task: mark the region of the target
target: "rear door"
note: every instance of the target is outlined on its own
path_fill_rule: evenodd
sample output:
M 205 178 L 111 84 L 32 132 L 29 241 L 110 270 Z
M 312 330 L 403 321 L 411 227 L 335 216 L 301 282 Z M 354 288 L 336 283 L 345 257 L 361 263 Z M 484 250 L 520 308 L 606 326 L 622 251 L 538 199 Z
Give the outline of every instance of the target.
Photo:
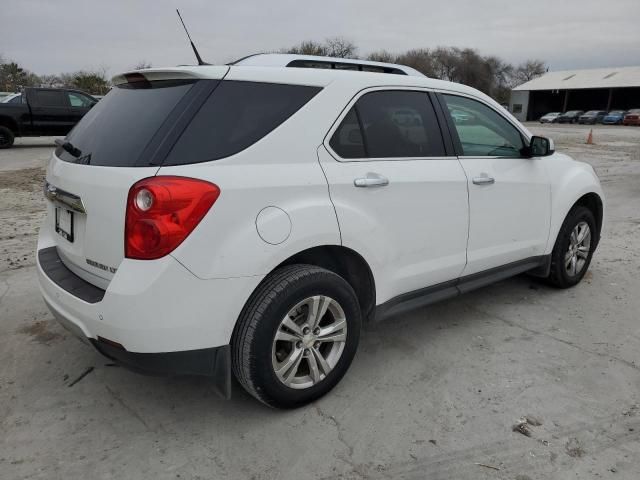
M 141 76 L 135 81 L 118 85 L 86 114 L 66 139 L 81 152 L 75 155 L 57 147 L 49 166 L 46 178 L 50 204 L 46 225 L 64 263 L 80 277 L 105 289 L 124 257 L 124 234 L 126 201 L 130 187 L 139 180 L 156 174 L 159 164 L 184 128 L 194 111 L 218 84 L 218 80 L 168 79 L 147 81 Z M 224 67 L 219 69 L 221 78 L 228 69 Z
M 444 94 L 440 97 L 444 103 L 446 112 L 463 112 L 467 115 L 465 121 L 458 120 L 454 114 L 450 116 L 451 127 L 460 151 L 460 161 L 468 178 L 470 218 L 467 264 L 463 276 L 544 254 L 550 229 L 550 181 L 542 158 L 523 158 L 521 151 L 527 140 L 519 129 L 494 108 L 477 99 L 466 96 Z
M 68 99 L 63 90 L 47 89 L 27 89 L 28 100 L 32 116 L 32 124 L 34 132 L 43 135 L 47 135 L 58 136 L 67 134 L 69 121 L 68 116 Z
M 468 206 L 466 176 L 456 156 L 449 156 L 430 96 L 426 91 L 401 89 L 379 89 L 361 94 L 351 103 L 318 152 L 321 165 L 326 175 L 339 222 L 343 245 L 362 253 L 371 266 L 377 279 L 377 302 L 381 303 L 398 295 L 457 278 L 465 265 L 468 228 Z

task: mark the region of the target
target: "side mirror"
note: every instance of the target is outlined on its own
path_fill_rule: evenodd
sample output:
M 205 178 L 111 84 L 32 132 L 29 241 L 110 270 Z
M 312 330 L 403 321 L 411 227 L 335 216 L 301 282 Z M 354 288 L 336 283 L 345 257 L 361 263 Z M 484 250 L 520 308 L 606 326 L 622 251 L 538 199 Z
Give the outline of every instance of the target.
M 555 151 L 554 143 L 552 139 L 545 137 L 537 136 L 533 136 L 530 141 L 530 146 L 525 148 L 528 157 L 540 157 L 552 155 Z

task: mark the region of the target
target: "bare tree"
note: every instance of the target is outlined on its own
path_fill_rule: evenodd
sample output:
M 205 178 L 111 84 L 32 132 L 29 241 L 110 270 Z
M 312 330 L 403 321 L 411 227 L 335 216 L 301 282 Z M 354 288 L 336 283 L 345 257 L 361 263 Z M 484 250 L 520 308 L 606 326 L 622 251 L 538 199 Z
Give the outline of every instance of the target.
M 458 81 L 457 78 L 459 66 L 459 60 L 458 55 L 459 49 L 455 48 L 439 47 L 432 51 L 434 71 L 435 77 L 440 79 L 452 81 Z
M 547 71 L 547 67 L 543 61 L 537 60 L 527 60 L 518 66 L 515 71 L 515 77 L 518 83 L 524 83 L 542 75 Z
M 429 77 L 436 77 L 435 70 L 434 59 L 430 50 L 426 49 L 413 49 L 397 56 L 394 62 L 401 64 L 406 65 L 415 69 Z
M 396 56 L 386 50 L 378 50 L 380 51 L 373 52 L 367 55 L 366 59 L 372 61 L 387 63 L 398 63 L 396 60 Z
M 325 40 L 327 55 L 332 57 L 347 58 L 356 58 L 357 54 L 357 48 L 355 44 L 349 40 L 348 40 L 343 37 L 333 37 Z
M 299 44 L 292 47 L 282 49 L 281 53 L 287 53 L 304 55 L 327 56 L 345 58 L 352 58 L 356 56 L 357 48 L 354 43 L 342 37 L 327 38 L 324 42 L 318 42 L 311 40 L 304 41 Z
M 140 70 L 145 69 L 152 68 L 152 64 L 151 63 L 146 61 L 147 60 L 143 60 L 141 61 L 140 61 L 131 69 L 136 70 Z
M 63 85 L 63 82 L 59 75 L 52 74 L 49 74 L 40 76 L 40 82 L 41 86 L 51 88 L 55 87 L 59 87 Z
M 327 49 L 326 45 L 313 41 L 304 41 L 299 44 L 289 48 L 282 49 L 281 52 L 286 53 L 304 55 L 308 55 L 327 56 Z

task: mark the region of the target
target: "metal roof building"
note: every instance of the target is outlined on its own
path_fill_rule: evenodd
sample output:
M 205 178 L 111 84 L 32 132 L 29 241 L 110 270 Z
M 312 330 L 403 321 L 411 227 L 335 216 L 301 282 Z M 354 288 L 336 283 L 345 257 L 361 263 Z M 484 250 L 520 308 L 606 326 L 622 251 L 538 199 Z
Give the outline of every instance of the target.
M 563 112 L 571 110 L 606 110 L 640 108 L 640 66 L 633 67 L 606 68 L 549 72 L 537 78 L 516 87 L 511 91 L 510 111 L 520 120 L 535 120 L 549 112 Z

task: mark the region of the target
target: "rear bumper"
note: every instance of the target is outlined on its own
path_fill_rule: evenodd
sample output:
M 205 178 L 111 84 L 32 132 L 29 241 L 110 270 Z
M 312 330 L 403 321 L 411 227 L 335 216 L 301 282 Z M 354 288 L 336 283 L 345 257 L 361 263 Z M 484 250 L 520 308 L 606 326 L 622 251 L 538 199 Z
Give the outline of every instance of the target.
M 120 345 L 99 338 L 90 342 L 104 356 L 131 370 L 142 374 L 167 376 L 176 375 L 197 375 L 211 377 L 218 389 L 220 394 L 227 398 L 231 397 L 231 367 L 230 346 L 228 345 L 212 348 L 177 352 L 155 353 L 143 353 L 129 352 Z
M 194 275 L 171 256 L 151 261 L 124 260 L 106 289 L 101 290 L 82 280 L 69 270 L 60 274 L 59 270 L 66 269 L 60 261 L 57 266 L 55 260 L 44 261 L 46 256 L 58 255 L 46 229 L 42 229 L 40 234 L 37 267 L 40 290 L 47 305 L 57 320 L 83 340 L 95 343 L 101 338 L 120 345 L 125 352 L 136 354 L 160 354 L 211 349 L 228 345 L 237 319 L 244 304 L 263 276 L 202 280 Z M 87 285 L 94 289 L 92 297 L 84 295 Z

